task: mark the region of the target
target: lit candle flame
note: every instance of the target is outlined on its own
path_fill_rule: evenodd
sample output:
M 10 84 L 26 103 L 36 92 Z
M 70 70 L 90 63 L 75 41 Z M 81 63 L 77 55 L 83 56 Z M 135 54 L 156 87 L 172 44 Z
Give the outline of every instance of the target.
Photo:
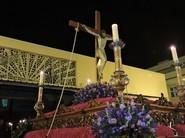
M 174 63 L 178 63 L 179 61 L 176 50 L 176 48 L 173 44 L 170 48 L 171 50 L 172 56 Z

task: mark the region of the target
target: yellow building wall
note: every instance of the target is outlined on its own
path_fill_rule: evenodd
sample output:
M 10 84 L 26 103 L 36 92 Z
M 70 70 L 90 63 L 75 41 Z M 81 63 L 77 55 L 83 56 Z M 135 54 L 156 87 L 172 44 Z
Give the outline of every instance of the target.
M 123 65 L 123 69 L 128 75 L 130 82 L 127 89 L 128 93 L 140 94 L 147 95 L 155 96 L 159 96 L 162 91 L 166 97 L 168 98 L 166 83 L 165 79 L 165 75 L 163 74 L 150 71 L 129 66 L 125 65 Z M 71 56 L 71 52 L 66 51 L 48 47 L 23 41 L 10 38 L 6 37 L 0 36 L 0 47 L 16 49 L 23 51 L 29 52 L 52 57 L 70 59 Z M 74 53 L 72 56 L 72 60 L 76 61 L 76 82 L 77 87 L 84 87 L 87 83 L 87 79 L 89 79 L 93 82 L 96 82 L 96 73 L 95 62 L 95 58 L 90 57 Z M 109 81 L 112 74 L 113 74 L 114 70 L 114 63 L 112 62 L 107 62 L 106 66 L 105 67 L 103 77 L 104 77 L 103 81 Z
M 124 90 L 125 93 L 138 94 L 148 95 L 153 96 L 160 96 L 162 91 L 164 93 L 165 97 L 169 98 L 167 91 L 166 81 L 165 79 L 165 75 L 163 74 L 150 71 L 138 68 L 125 65 L 123 65 L 123 69 L 128 76 L 128 77 L 130 81 L 128 85 L 127 89 Z M 107 75 L 114 71 L 115 68 L 114 63 L 110 62 L 109 61 L 106 65 L 104 72 L 104 81 L 110 79 L 110 75 Z
M 125 66 L 125 70 L 129 76 L 130 80 L 130 85 L 128 87 L 128 91 L 134 92 L 137 91 L 137 94 L 140 94 L 154 96 L 161 96 L 161 92 L 165 94 L 163 95 L 169 99 L 168 92 L 167 93 L 167 88 L 165 76 L 164 74 L 154 72 L 146 70 L 133 67 L 127 66 Z M 137 84 L 137 86 L 134 85 Z

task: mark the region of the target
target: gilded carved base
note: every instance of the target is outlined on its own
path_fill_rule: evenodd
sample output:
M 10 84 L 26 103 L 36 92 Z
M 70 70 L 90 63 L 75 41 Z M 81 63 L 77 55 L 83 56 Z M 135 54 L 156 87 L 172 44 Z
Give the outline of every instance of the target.
M 82 114 L 77 114 L 72 116 L 60 117 L 61 116 L 56 117 L 56 119 L 53 125 L 53 128 L 68 128 L 77 127 L 92 126 L 92 120 L 96 119 L 95 118 L 94 114 L 92 113 L 80 113 Z M 40 119 L 37 119 L 33 120 L 33 128 L 34 130 L 43 129 L 48 129 L 51 123 L 52 119 L 53 118 L 44 118 Z
M 57 114 L 56 119 L 53 125 L 53 128 L 70 128 L 77 127 L 92 126 L 93 122 L 96 118 L 96 112 L 103 110 L 107 107 L 107 105 L 93 104 L 90 105 L 94 105 L 94 106 L 80 110 L 68 110 L 67 112 L 63 112 L 59 111 Z M 152 111 L 152 117 L 159 123 L 166 124 L 167 126 L 170 122 L 173 124 L 184 124 L 185 122 L 185 108 L 168 106 L 164 106 L 155 104 L 150 104 L 149 107 Z M 33 130 L 44 129 L 48 129 L 51 123 L 53 115 L 49 117 L 45 117 L 37 118 L 32 120 L 33 128 Z M 142 104 L 140 103 L 136 103 L 137 106 L 142 106 Z
M 178 85 L 177 88 L 177 94 L 179 98 L 179 102 L 178 106 L 181 107 L 185 107 L 185 86 L 183 85 Z
M 128 84 L 129 83 L 129 79 L 128 78 L 126 73 L 125 75 L 125 72 L 121 70 L 119 71 L 115 71 L 113 75 L 111 77 L 110 83 L 114 88 L 118 90 L 118 92 L 123 92 L 123 91 Z
M 42 117 L 43 115 L 44 103 L 42 102 L 38 102 L 37 100 L 37 102 L 34 107 L 34 108 L 37 113 L 36 117 L 39 118 L 37 117 Z

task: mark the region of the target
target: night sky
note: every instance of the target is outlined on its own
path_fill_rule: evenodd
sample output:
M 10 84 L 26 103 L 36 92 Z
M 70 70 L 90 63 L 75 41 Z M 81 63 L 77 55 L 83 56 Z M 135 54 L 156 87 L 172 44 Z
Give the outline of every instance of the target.
M 119 0 L 121 1 L 111 0 L 84 1 L 76 0 L 76 2 L 72 1 L 67 2 L 67 1 L 54 2 L 54 1 L 40 3 L 36 2 L 31 3 L 27 1 L 18 3 L 14 1 L 3 3 L 1 4 L 0 25 L 0 35 L 14 38 L 47 46 L 69 51 L 71 51 L 75 32 L 73 28 L 68 26 L 68 22 L 70 19 L 78 21 L 94 28 L 95 9 L 101 11 L 101 28 L 106 30 L 111 35 L 111 25 L 114 23 L 118 24 L 120 38 L 127 44 L 122 50 L 122 62 L 124 64 L 141 68 L 147 68 L 152 66 L 163 60 L 171 59 L 171 53 L 169 47 L 171 44 L 175 44 L 177 48 L 177 52 L 179 56 L 185 55 L 185 5 L 183 0 L 164 1 L 165 0 Z M 94 56 L 94 37 L 87 33 L 83 32 L 79 32 L 78 35 L 75 49 L 75 53 L 82 54 L 90 56 Z M 113 52 L 107 45 L 106 50 L 108 60 L 113 61 Z

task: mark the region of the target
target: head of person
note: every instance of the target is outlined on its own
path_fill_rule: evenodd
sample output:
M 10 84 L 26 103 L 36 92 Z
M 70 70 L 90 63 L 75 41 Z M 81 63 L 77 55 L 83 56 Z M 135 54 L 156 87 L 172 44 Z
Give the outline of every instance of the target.
M 161 91 L 161 97 L 165 96 L 164 95 Z
M 106 31 L 105 30 L 101 30 L 100 35 L 103 39 L 104 38 L 106 37 Z

